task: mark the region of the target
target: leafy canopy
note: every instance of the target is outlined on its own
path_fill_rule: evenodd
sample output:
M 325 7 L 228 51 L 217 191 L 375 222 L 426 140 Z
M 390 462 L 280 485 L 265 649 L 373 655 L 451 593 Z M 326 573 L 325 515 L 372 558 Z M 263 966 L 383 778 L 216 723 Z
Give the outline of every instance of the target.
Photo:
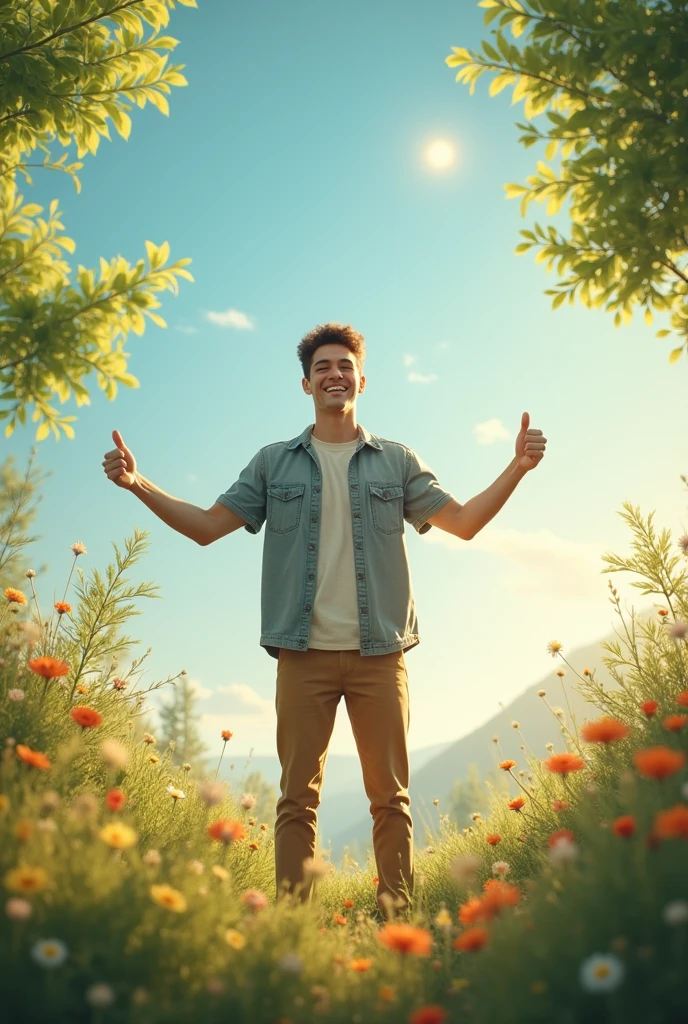
M 488 70 L 495 73 L 488 90 L 492 96 L 512 84 L 512 105 L 523 99 L 526 119 L 545 113 L 548 126 L 540 130 L 529 120 L 517 126 L 524 132 L 519 141 L 526 147 L 546 141 L 545 159 L 551 161 L 559 151 L 562 160 L 556 171 L 541 160 L 526 185 L 506 184 L 507 198 L 521 196 L 522 215 L 532 201 L 547 202 L 546 213 L 554 216 L 568 199 L 571 222 L 569 239 L 552 226 L 519 232 L 526 240 L 515 248 L 518 254 L 538 246 L 536 261 L 556 268 L 561 280 L 545 293 L 553 296 L 553 309 L 577 296 L 587 306 L 613 311 L 615 325 L 631 322 L 634 305 L 644 307 L 646 322 L 652 323 L 653 311 L 669 313 L 671 329 L 660 330 L 656 336 L 678 335 L 682 343 L 671 351 L 669 360 L 674 363 L 688 345 L 688 60 L 688 6 L 667 0 L 483 0 L 485 25 L 495 23 L 494 44 L 484 40 L 480 53 L 456 47 L 445 63 L 458 69 L 457 80 L 469 84 L 471 94 L 479 77 Z M 507 27 L 518 44 L 506 38 Z
M 120 256 L 101 261 L 98 271 L 78 265 L 75 276 L 64 254 L 75 252 L 75 242 L 65 235 L 57 200 L 51 201 L 47 215 L 41 206 L 26 201 L 18 188 L 18 175 L 31 186 L 30 168 L 39 167 L 70 174 L 79 192 L 80 157 L 97 152 L 101 137 L 110 138 L 110 124 L 126 140 L 132 127 L 128 111 L 150 103 L 167 116 L 170 87 L 186 85 L 181 65 L 167 65 L 177 40 L 161 34 L 176 0 L 29 0 L 0 5 L 0 404 L 0 419 L 7 419 L 5 433 L 8 437 L 33 405 L 33 420 L 38 423 L 36 440 L 62 433 L 72 438 L 74 416 L 63 416 L 53 403 L 75 398 L 77 407 L 91 402 L 85 379 L 95 372 L 98 386 L 113 400 L 119 384 L 138 388 L 138 380 L 127 371 L 128 353 L 123 350 L 129 331 L 143 335 L 147 318 L 163 328 L 167 324 L 155 311 L 160 305 L 155 293 L 167 290 L 177 293 L 179 278 L 192 279 L 186 258 L 169 265 L 169 245 L 146 242 L 147 257 L 132 265 Z M 69 146 L 75 147 L 77 160 L 67 164 Z M 196 0 L 177 0 L 185 6 L 196 7 Z M 31 162 L 37 151 L 44 155 L 42 161 Z

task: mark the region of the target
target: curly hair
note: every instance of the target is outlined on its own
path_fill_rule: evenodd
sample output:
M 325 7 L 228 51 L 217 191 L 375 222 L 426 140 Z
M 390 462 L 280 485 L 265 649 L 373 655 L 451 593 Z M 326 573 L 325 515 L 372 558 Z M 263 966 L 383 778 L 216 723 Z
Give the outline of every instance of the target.
M 358 365 L 359 373 L 363 372 L 366 351 L 364 337 L 351 326 L 334 322 L 330 322 L 315 327 L 304 336 L 297 348 L 297 354 L 301 364 L 304 377 L 310 379 L 313 355 L 318 347 L 327 344 L 341 344 L 348 348 L 353 355 Z

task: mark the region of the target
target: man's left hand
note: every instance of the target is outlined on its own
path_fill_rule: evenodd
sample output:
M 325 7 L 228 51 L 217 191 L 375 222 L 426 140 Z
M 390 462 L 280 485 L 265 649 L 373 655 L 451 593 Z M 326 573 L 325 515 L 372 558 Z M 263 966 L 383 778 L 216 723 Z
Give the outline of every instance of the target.
M 530 417 L 528 412 L 524 412 L 522 416 L 521 428 L 516 440 L 515 451 L 518 469 L 529 471 L 535 468 L 544 457 L 547 439 L 541 430 L 529 427 Z

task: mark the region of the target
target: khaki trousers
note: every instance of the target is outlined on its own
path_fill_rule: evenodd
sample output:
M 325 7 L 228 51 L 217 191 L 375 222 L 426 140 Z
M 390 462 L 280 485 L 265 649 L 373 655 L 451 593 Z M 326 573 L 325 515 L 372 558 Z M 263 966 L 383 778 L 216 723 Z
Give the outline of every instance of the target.
M 406 738 L 409 724 L 408 680 L 403 652 L 363 657 L 358 650 L 331 651 L 312 649 L 301 651 L 280 648 L 276 684 L 277 749 L 282 769 L 281 790 L 274 833 L 277 892 L 295 892 L 303 901 L 310 899 L 312 882 L 303 875 L 303 859 L 314 856 L 316 844 L 317 816 L 328 748 L 340 699 L 343 695 L 362 767 L 363 779 L 373 821 L 372 837 L 378 877 L 378 908 L 389 917 L 390 899 L 409 904 L 402 886 L 413 892 L 413 840 L 409 793 L 409 762 Z

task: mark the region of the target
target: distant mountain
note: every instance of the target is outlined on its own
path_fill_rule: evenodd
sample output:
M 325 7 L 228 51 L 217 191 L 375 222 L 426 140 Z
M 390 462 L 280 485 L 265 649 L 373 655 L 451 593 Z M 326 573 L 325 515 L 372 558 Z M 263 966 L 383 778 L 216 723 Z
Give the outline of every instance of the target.
M 449 745 L 412 774 L 410 788 L 412 817 L 414 822 L 416 847 L 426 843 L 426 826 L 434 836 L 438 815 L 431 802 L 436 798 L 440 800 L 439 810 L 446 804 L 455 780 L 466 778 L 471 764 L 475 764 L 482 777 L 501 761 L 492 737 L 495 733 L 499 738 L 502 755 L 526 767 L 520 745 L 524 741 L 510 723 L 516 720 L 529 748 L 536 757 L 547 757 L 546 743 L 552 742 L 557 750 L 564 749 L 561 733 L 554 717 L 537 693 L 541 689 L 547 690 L 547 700 L 553 708 L 564 708 L 570 728 L 568 711 L 560 680 L 553 674 L 564 664 L 557 658 L 543 680 L 530 687 L 510 704 L 474 731 Z M 331 836 L 332 859 L 341 857 L 345 846 L 350 846 L 359 862 L 364 863 L 366 849 L 371 850 L 372 817 L 368 813 L 350 825 L 344 826 L 333 833 L 322 832 L 324 836 Z M 617 687 L 603 663 L 602 656 L 609 654 L 601 648 L 601 642 L 619 640 L 613 632 L 591 645 L 566 653 L 567 659 L 581 674 L 585 667 L 595 671 L 596 679 L 610 689 Z M 599 716 L 599 710 L 586 702 L 573 688 L 578 679 L 568 670 L 564 680 L 572 711 L 578 722 Z M 639 620 L 652 613 L 637 614 Z

